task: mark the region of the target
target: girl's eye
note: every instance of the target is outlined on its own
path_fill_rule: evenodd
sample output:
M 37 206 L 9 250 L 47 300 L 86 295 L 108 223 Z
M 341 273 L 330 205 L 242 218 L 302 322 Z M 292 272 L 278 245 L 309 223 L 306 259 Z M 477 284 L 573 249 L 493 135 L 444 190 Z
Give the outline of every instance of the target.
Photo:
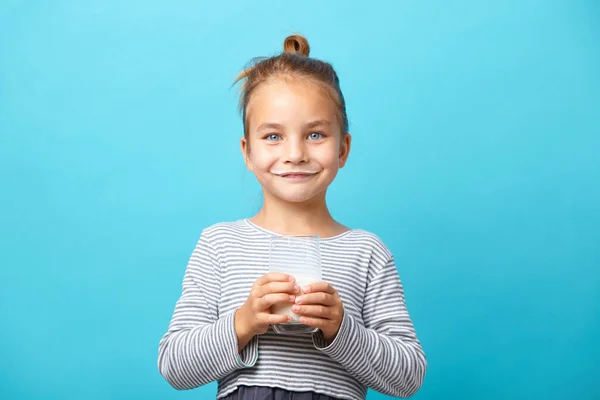
M 267 136 L 266 135 L 266 139 L 269 141 L 276 141 L 280 139 L 280 136 L 277 134 L 271 134 Z
M 322 134 L 318 132 L 313 132 L 308 135 L 309 139 L 313 140 L 317 140 L 323 138 L 323 134 Z

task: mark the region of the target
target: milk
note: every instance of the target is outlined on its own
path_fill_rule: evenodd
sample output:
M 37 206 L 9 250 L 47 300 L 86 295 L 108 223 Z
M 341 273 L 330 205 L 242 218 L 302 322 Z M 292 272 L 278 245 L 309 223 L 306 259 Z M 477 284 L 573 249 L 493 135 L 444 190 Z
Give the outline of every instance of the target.
M 271 313 L 273 314 L 290 316 L 292 318 L 291 323 L 299 323 L 299 315 L 293 312 L 292 309 L 293 303 L 280 303 L 272 306 L 271 309 Z M 296 283 L 300 288 L 300 292 L 296 294 L 296 298 L 303 294 L 302 288 L 312 283 L 320 281 L 320 276 L 301 275 L 299 276 L 294 276 L 296 279 Z
M 270 237 L 269 250 L 269 271 L 283 273 L 295 277 L 297 285 L 301 288 L 305 286 L 321 280 L 321 265 L 319 239 L 317 235 L 283 235 Z M 285 302 L 284 303 L 276 304 L 271 307 L 271 313 L 273 314 L 289 316 L 292 320 L 288 323 L 280 324 L 274 324 L 273 329 L 276 333 L 285 334 L 304 334 L 316 332 L 316 328 L 306 326 L 299 322 L 299 316 L 292 311 L 293 303 Z M 301 290 L 294 296 L 300 296 L 303 294 Z

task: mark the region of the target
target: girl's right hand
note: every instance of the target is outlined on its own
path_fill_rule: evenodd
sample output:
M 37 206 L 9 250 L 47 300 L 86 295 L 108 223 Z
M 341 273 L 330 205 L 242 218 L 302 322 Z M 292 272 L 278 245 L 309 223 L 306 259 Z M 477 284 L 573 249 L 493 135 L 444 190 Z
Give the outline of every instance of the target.
M 254 336 L 258 334 L 264 334 L 268 329 L 270 324 L 277 324 L 291 322 L 291 317 L 287 316 L 271 314 L 270 309 L 272 305 L 280 303 L 294 303 L 296 295 L 300 289 L 296 283 L 294 278 L 287 274 L 270 272 L 264 275 L 256 280 L 246 301 L 235 313 L 235 329 L 239 342 L 245 342 L 241 348 L 245 347 L 247 343 L 245 339 L 249 340 Z

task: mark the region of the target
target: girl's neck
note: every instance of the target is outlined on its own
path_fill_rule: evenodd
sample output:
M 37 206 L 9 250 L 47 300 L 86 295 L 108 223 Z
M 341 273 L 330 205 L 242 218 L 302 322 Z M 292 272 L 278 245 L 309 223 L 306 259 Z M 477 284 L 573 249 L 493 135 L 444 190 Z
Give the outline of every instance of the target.
M 263 205 L 259 212 L 249 220 L 256 225 L 270 231 L 285 235 L 299 235 L 316 234 L 323 238 L 336 236 L 350 229 L 338 223 L 331 215 L 326 204 L 324 194 L 321 198 L 317 198 L 301 203 L 296 203 L 284 202 L 265 194 L 265 200 Z

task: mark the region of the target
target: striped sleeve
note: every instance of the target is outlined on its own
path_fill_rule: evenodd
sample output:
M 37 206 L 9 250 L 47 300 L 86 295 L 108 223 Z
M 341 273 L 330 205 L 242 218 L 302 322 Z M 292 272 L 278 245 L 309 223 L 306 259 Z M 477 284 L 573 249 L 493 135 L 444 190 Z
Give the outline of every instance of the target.
M 258 357 L 258 341 L 256 335 L 245 348 L 239 353 L 236 333 L 234 327 L 234 310 L 219 317 L 217 307 L 219 295 L 219 267 L 215 251 L 203 233 L 194 250 L 187 266 L 182 285 L 182 293 L 176 304 L 167 333 L 162 337 L 159 346 L 158 368 L 163 377 L 176 389 L 191 389 L 219 379 L 238 369 L 253 367 Z
M 364 300 L 363 313 L 364 325 L 349 313 L 345 313 L 339 332 L 333 342 L 327 345 L 320 332 L 313 336 L 314 346 L 337 361 L 352 375 L 365 386 L 387 395 L 399 397 L 410 397 L 418 391 L 424 379 L 427 363 L 426 358 L 417 337 L 406 307 L 403 288 L 392 255 L 384 266 L 373 278 L 368 285 Z

